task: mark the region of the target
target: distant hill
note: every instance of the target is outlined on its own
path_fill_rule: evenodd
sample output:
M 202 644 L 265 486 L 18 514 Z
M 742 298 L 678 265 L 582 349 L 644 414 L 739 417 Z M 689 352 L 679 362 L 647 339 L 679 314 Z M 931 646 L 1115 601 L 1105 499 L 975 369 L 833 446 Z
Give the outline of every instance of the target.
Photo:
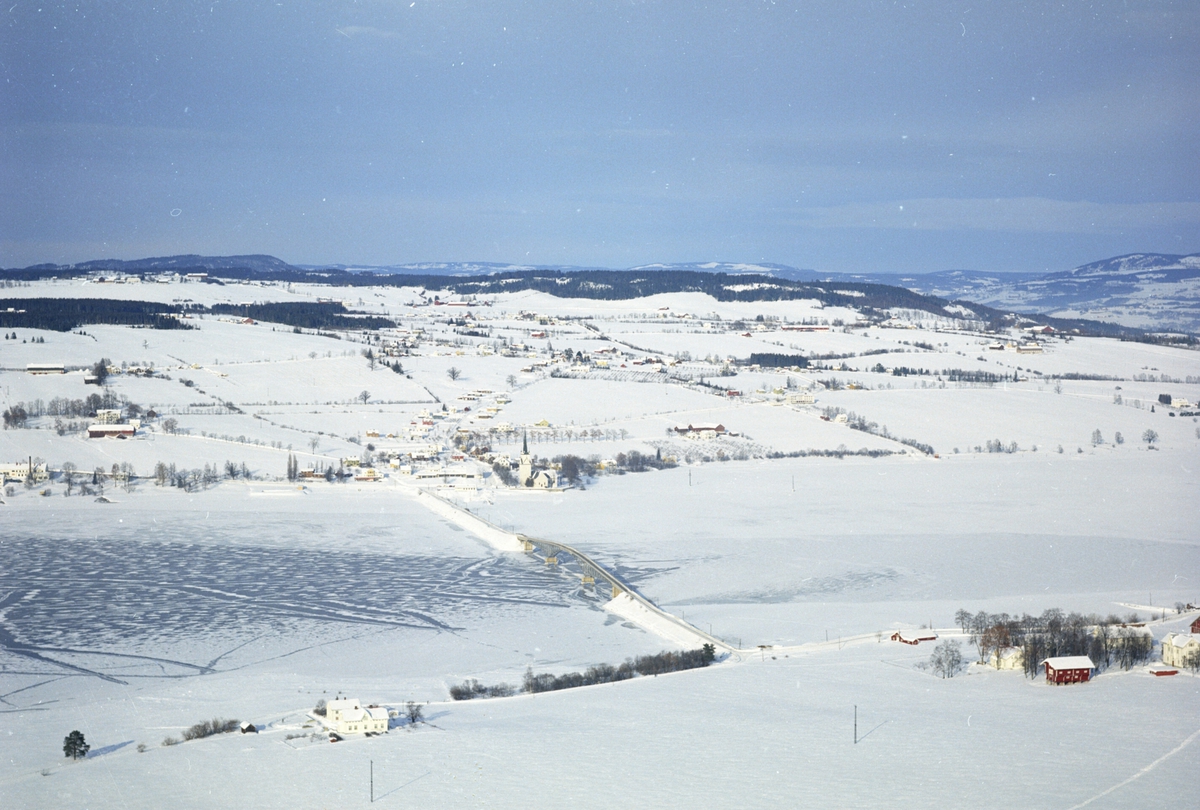
M 10 279 L 85 275 L 98 272 L 150 273 L 157 272 L 206 272 L 221 278 L 243 279 L 256 278 L 356 286 L 374 283 L 414 285 L 463 293 L 521 289 L 540 289 L 551 294 L 595 298 L 621 298 L 687 289 L 746 301 L 813 296 L 829 303 L 879 309 L 901 306 L 941 313 L 947 305 L 964 307 L 980 319 L 990 321 L 1006 313 L 1047 316 L 1070 322 L 1109 322 L 1142 330 L 1200 332 L 1200 254 L 1180 255 L 1138 253 L 1094 262 L 1068 271 L 1045 274 L 1012 274 L 957 270 L 920 274 L 830 274 L 773 263 L 706 262 L 650 264 L 624 270 L 479 262 L 432 262 L 386 265 L 293 265 L 268 255 L 222 256 L 183 255 L 132 260 L 98 260 L 68 265 L 45 265 L 2 271 Z
M 1045 274 L 1017 276 L 956 272 L 902 278 L 901 283 L 911 289 L 940 296 L 965 298 L 999 308 L 1061 317 L 1103 320 L 1153 330 L 1200 331 L 1200 254 L 1181 255 L 1136 253 L 1090 263 L 1068 271 Z

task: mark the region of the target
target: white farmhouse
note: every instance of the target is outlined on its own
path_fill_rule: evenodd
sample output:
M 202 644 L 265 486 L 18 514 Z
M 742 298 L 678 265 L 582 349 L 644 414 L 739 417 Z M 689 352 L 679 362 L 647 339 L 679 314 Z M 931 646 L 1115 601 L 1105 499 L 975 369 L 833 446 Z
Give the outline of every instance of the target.
M 0 463 L 0 478 L 4 484 L 13 481 L 20 482 L 31 480 L 35 483 L 41 483 L 47 481 L 49 477 L 46 464 L 42 462 L 35 464 L 30 460 L 11 463 Z
M 1024 652 L 1021 647 L 1013 646 L 1006 647 L 994 650 L 990 655 L 989 664 L 999 670 L 1022 670 L 1024 667 Z
M 326 703 L 325 725 L 331 730 L 341 735 L 359 733 L 385 733 L 388 728 L 388 714 L 386 709 L 375 705 L 363 707 L 358 699 L 340 698 Z
M 1190 667 L 1193 661 L 1200 660 L 1200 634 L 1176 633 L 1166 634 L 1162 642 L 1162 660 L 1165 665 L 1179 667 Z

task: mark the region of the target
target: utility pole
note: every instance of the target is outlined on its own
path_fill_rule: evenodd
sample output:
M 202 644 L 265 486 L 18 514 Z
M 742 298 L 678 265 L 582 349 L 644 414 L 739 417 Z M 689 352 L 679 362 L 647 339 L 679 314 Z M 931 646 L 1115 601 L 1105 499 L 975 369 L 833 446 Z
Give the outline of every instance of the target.
M 857 707 L 855 704 L 854 709 L 854 744 L 857 745 Z
M 373 803 L 373 760 L 369 760 L 370 764 L 370 803 Z

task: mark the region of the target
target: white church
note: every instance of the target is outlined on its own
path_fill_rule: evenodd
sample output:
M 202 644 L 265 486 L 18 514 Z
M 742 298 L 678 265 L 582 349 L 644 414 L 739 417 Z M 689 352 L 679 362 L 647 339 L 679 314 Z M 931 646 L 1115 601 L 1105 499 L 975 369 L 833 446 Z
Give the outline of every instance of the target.
M 558 488 L 558 483 L 557 473 L 552 470 L 545 470 L 533 471 L 532 458 L 528 450 L 527 435 L 523 439 L 523 447 L 519 462 L 517 478 L 519 487 L 548 490 Z

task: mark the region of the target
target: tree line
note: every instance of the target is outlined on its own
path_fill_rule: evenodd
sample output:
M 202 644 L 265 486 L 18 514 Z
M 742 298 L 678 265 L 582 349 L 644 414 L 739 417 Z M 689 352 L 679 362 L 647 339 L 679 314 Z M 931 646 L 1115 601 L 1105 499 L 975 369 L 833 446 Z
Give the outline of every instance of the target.
M 716 659 L 715 646 L 706 642 L 699 650 L 669 651 L 628 659 L 618 666 L 603 664 L 590 666 L 583 672 L 574 672 L 557 675 L 549 673 L 534 673 L 531 667 L 527 669 L 520 688 L 509 684 L 486 686 L 473 678 L 449 689 L 453 700 L 467 700 L 483 697 L 506 697 L 519 693 L 538 693 L 627 680 L 637 676 L 654 676 L 671 672 L 706 667 Z
M 1140 617 L 1133 613 L 1123 619 L 1115 615 L 1104 617 L 1094 614 L 1065 613 L 1054 607 L 1043 612 L 1040 616 L 978 613 L 972 614 L 960 608 L 954 618 L 979 651 L 981 661 L 988 661 L 1005 649 L 1018 646 L 1023 652 L 1023 668 L 1026 676 L 1032 678 L 1039 674 L 1041 662 L 1046 658 L 1060 656 L 1088 656 L 1099 671 L 1116 665 L 1125 671 L 1149 660 L 1153 647 L 1153 638 L 1141 625 Z

